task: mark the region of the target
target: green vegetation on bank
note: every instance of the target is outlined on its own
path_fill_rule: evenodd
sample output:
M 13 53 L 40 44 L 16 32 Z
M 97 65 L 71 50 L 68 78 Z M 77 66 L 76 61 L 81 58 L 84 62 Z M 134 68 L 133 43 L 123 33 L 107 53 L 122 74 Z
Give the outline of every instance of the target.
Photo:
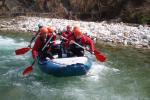
M 150 24 L 150 16 L 146 16 L 142 15 L 140 16 L 139 17 L 139 22 L 143 24 Z
M 146 14 L 148 15 L 144 14 L 146 15 L 139 13 L 134 13 L 130 14 L 132 13 L 128 14 L 130 13 L 127 14 L 124 16 L 122 18 L 124 22 L 132 23 L 145 24 L 150 24 L 150 15 Z

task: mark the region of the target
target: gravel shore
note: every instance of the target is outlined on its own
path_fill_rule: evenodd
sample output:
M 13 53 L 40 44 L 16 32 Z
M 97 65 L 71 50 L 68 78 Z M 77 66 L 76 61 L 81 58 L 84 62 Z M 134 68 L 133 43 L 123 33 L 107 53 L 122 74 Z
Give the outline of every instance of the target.
M 119 45 L 128 46 L 132 46 L 136 48 L 145 48 L 150 49 L 150 28 L 148 25 L 142 26 L 144 25 L 135 25 L 137 26 L 128 25 L 125 23 L 107 23 L 106 21 L 98 22 L 92 22 L 78 21 L 62 19 L 49 18 L 33 17 L 28 17 L 22 16 L 20 17 L 8 19 L 1 19 L 0 26 L 0 30 L 2 31 L 6 31 L 6 30 L 10 31 L 15 30 L 13 31 L 20 32 L 37 31 L 38 29 L 38 24 L 42 24 L 45 26 L 53 26 L 56 30 L 61 29 L 59 30 L 64 30 L 64 27 L 65 29 L 67 25 L 70 25 L 71 27 L 75 26 L 79 26 L 84 34 L 85 33 L 86 33 L 92 37 L 96 37 L 97 39 L 105 42 L 108 43 Z

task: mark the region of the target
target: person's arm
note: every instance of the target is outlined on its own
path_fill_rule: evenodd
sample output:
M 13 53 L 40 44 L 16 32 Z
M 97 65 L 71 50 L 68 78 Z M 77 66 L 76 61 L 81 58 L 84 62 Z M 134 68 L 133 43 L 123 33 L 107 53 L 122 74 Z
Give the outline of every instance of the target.
M 84 44 L 89 45 L 90 49 L 90 52 L 93 53 L 94 53 L 95 48 L 94 45 L 93 41 L 88 37 L 84 35 L 81 39 L 81 42 Z
M 71 32 L 70 31 L 67 37 L 68 38 L 74 35 L 73 34 L 72 32 Z
M 56 45 L 56 34 L 53 34 L 52 40 L 51 40 L 53 43 L 53 45 Z
M 65 32 L 62 32 L 61 37 L 60 35 L 60 39 L 63 43 L 64 42 L 67 40 L 64 38 L 67 38 L 67 36 Z
M 66 38 L 67 36 L 65 32 L 64 32 L 60 35 Z
M 70 42 L 75 40 L 74 36 L 72 34 L 72 36 L 68 38 L 64 38 L 68 41 L 65 42 L 65 47 L 68 48 L 70 44 Z
M 38 54 L 38 50 L 41 45 L 40 38 L 36 38 L 38 39 L 36 40 L 34 45 L 32 49 L 32 55 L 33 59 L 35 59 L 36 61 Z

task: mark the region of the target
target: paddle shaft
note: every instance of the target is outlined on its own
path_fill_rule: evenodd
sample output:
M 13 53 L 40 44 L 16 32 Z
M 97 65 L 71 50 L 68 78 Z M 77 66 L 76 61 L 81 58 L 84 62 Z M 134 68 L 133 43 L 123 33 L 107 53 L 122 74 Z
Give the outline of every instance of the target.
M 53 37 L 53 34 L 46 43 L 42 49 L 42 51 L 45 49 L 48 44 L 49 42 L 50 44 L 50 42 Z
M 29 46 L 31 46 L 32 42 L 37 39 L 38 35 L 39 37 L 40 32 L 38 31 L 34 37 L 33 36 L 30 42 Z
M 74 41 L 73 42 L 73 43 L 85 50 L 90 51 L 86 49 L 84 48 L 86 47 L 81 46 L 81 45 Z M 62 38 L 66 39 L 67 41 L 68 39 L 62 36 Z
M 35 64 L 35 60 L 33 61 L 31 66 L 33 66 Z

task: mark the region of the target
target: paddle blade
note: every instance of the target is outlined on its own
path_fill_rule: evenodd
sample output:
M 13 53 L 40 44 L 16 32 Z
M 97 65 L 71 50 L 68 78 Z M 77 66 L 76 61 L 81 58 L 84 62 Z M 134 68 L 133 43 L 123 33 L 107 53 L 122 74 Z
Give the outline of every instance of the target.
M 19 55 L 24 54 L 30 50 L 32 48 L 23 48 L 15 50 L 16 55 Z
M 106 57 L 100 54 L 95 54 L 97 60 L 102 61 L 100 62 L 104 62 L 106 59 Z
M 29 74 L 33 69 L 32 66 L 30 66 L 28 67 L 24 70 L 22 74 L 24 75 L 24 76 Z
M 106 59 L 106 57 L 101 54 L 100 53 L 100 52 L 95 49 L 94 52 L 95 57 L 96 55 L 97 60 L 102 61 L 100 62 L 104 62 Z

